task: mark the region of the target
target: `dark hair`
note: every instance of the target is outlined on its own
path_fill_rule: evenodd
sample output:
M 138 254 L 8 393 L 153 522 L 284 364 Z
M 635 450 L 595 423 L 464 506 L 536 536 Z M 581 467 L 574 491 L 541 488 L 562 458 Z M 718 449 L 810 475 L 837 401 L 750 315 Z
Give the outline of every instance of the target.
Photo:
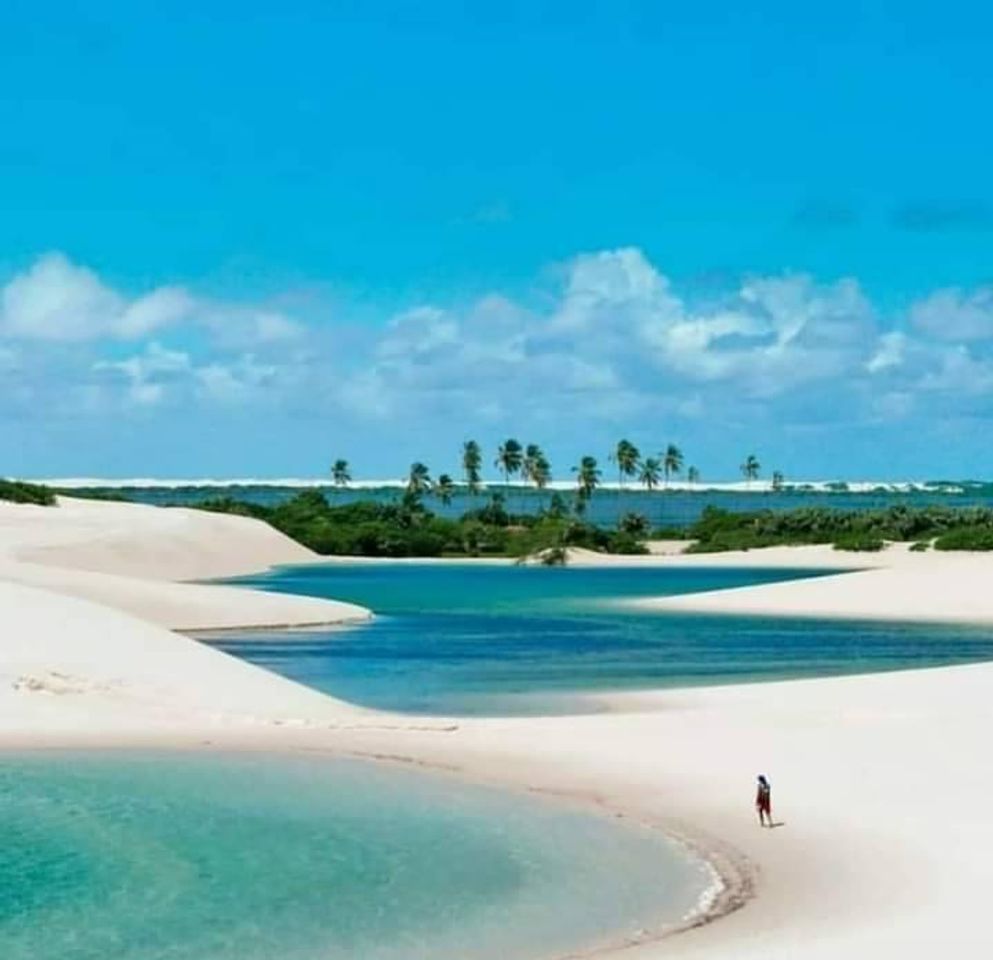
M 762 774 L 758 775 L 758 781 L 764 785 L 768 785 L 768 783 L 767 779 L 764 774 L 763 776 Z

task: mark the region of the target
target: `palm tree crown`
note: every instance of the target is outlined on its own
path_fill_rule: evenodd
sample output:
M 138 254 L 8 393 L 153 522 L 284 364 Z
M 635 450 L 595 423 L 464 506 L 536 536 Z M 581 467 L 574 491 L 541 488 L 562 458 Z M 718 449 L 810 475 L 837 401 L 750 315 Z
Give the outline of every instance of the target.
M 529 443 L 525 449 L 521 470 L 522 479 L 533 483 L 538 490 L 543 489 L 551 479 L 550 464 L 539 445 Z
M 684 460 L 681 450 L 675 444 L 669 444 L 667 447 L 663 456 L 663 469 L 666 482 L 672 474 L 677 474 L 681 471 Z
M 411 465 L 408 477 L 407 488 L 407 492 L 416 496 L 423 494 L 431 489 L 431 481 L 429 469 L 426 465 L 420 462 L 416 462 Z
M 617 463 L 619 485 L 623 486 L 624 479 L 635 476 L 640 458 L 640 452 L 636 446 L 626 439 L 622 439 L 617 445 L 610 459 Z
M 475 493 L 479 488 L 481 480 L 482 456 L 479 444 L 472 439 L 463 443 L 462 464 L 465 479 L 470 493 Z
M 344 459 L 336 459 L 332 465 L 331 472 L 333 482 L 336 487 L 346 487 L 351 480 L 350 467 L 348 461 Z
M 503 471 L 505 483 L 508 483 L 511 476 L 519 472 L 523 464 L 523 451 L 520 443 L 515 439 L 509 438 L 499 447 L 495 465 Z
M 581 502 L 588 501 L 599 484 L 601 475 L 596 458 L 589 456 L 583 456 L 578 467 L 573 468 L 577 475 L 578 495 Z
M 659 459 L 650 457 L 645 459 L 641 465 L 639 480 L 648 490 L 654 489 L 659 483 L 661 478 L 662 466 Z
M 749 454 L 742 464 L 740 469 L 746 480 L 750 482 L 758 478 L 760 472 L 761 466 L 757 458 L 754 454 Z
M 434 491 L 443 504 L 447 505 L 451 503 L 455 490 L 455 485 L 451 476 L 447 474 L 441 474 L 438 478 Z
M 700 479 L 700 473 L 698 468 L 694 466 L 689 466 L 687 473 L 687 478 L 689 483 L 694 484 L 698 483 Z

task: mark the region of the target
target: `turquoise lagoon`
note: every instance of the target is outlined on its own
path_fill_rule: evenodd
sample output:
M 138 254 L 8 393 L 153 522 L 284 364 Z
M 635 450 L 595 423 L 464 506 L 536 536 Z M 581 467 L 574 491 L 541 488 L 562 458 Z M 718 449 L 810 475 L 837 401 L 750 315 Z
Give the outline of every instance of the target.
M 826 571 L 707 568 L 546 568 L 464 563 L 335 563 L 287 568 L 235 581 L 265 589 L 345 599 L 369 606 L 378 614 L 374 622 L 348 629 L 230 635 L 216 639 L 223 649 L 347 700 L 379 708 L 422 713 L 477 714 L 564 712 L 596 708 L 584 695 L 610 691 L 834 675 L 993 660 L 993 632 L 989 628 L 746 617 L 712 617 L 636 612 L 623 604 L 631 598 L 695 592 L 820 575 Z
M 655 831 L 435 776 L 343 759 L 170 753 L 162 754 L 77 753 L 4 755 L 0 761 L 0 956 L 5 960 L 521 960 L 560 955 L 574 949 L 681 920 L 711 884 L 709 870 Z

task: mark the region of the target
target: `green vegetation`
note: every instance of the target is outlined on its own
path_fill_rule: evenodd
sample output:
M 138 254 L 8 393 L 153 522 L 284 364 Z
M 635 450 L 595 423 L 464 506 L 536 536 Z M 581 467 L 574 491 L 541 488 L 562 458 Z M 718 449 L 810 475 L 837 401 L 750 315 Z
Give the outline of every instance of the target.
M 12 501 L 16 503 L 33 504 L 45 506 L 54 506 L 56 502 L 56 492 L 47 486 L 23 482 L 0 479 L 0 500 Z
M 55 493 L 58 495 L 87 500 L 128 503 L 133 501 L 132 497 L 118 490 L 102 488 L 77 488 L 67 489 L 55 488 Z
M 479 490 L 481 482 L 482 456 L 478 442 L 471 440 L 464 443 L 462 457 L 462 466 L 468 490 L 471 496 Z
M 750 483 L 758 478 L 761 468 L 761 466 L 757 458 L 754 454 L 750 454 L 741 465 L 740 469 L 747 482 Z
M 993 550 L 993 524 L 986 526 L 980 526 L 962 527 L 950 530 L 938 537 L 934 542 L 934 549 L 947 551 L 954 550 L 988 551 Z
M 601 472 L 594 457 L 590 456 L 582 456 L 579 466 L 572 468 L 577 475 L 577 492 L 575 509 L 577 513 L 581 515 L 585 513 L 586 508 L 601 480 Z
M 340 488 L 346 488 L 352 480 L 349 462 L 344 459 L 336 459 L 333 464 L 331 470 L 332 481 L 335 487 Z
M 535 444 L 528 444 L 525 450 L 521 468 L 522 479 L 533 483 L 538 490 L 544 489 L 551 480 L 551 468 L 550 463 L 539 446 Z
M 483 506 L 469 511 L 457 520 L 437 516 L 423 505 L 426 466 L 415 463 L 407 489 L 396 504 L 362 502 L 332 506 L 320 491 L 308 490 L 277 506 L 262 506 L 226 497 L 207 500 L 195 505 L 201 509 L 253 517 L 265 521 L 319 554 L 386 557 L 491 556 L 565 560 L 565 549 L 572 546 L 613 553 L 645 553 L 642 537 L 647 533 L 647 522 L 637 514 L 627 518 L 624 529 L 606 530 L 570 516 L 564 498 L 553 498 L 552 507 L 538 516 L 518 516 L 508 513 L 498 493 Z M 441 480 L 432 491 L 441 498 Z
M 498 453 L 494 465 L 500 469 L 503 474 L 505 485 L 509 484 L 510 478 L 520 472 L 524 462 L 524 453 L 520 443 L 515 439 L 509 438 L 498 449 Z
M 674 444 L 669 444 L 666 449 L 663 455 L 663 467 L 665 482 L 667 484 L 671 475 L 678 475 L 682 468 L 684 461 L 684 456 L 680 449 Z
M 833 545 L 835 550 L 862 552 L 878 552 L 884 549 L 885 543 L 883 539 L 864 533 L 850 533 L 836 537 Z
M 618 485 L 623 487 L 625 479 L 633 477 L 638 473 L 641 461 L 640 452 L 636 446 L 626 439 L 621 439 L 609 459 L 617 465 L 618 471 Z
M 655 458 L 646 458 L 641 464 L 639 479 L 649 492 L 659 485 L 662 467 L 659 459 Z
M 706 508 L 699 521 L 689 528 L 686 535 L 696 541 L 689 551 L 698 553 L 743 550 L 768 546 L 831 543 L 844 550 L 881 550 L 885 541 L 916 541 L 924 545 L 913 549 L 927 549 L 927 543 L 933 539 L 935 549 L 952 550 L 993 550 L 993 508 L 957 508 L 934 506 L 918 508 L 895 506 L 883 510 L 845 511 L 823 508 L 804 508 L 786 511 L 764 511 L 748 513 L 733 513 L 712 507 Z

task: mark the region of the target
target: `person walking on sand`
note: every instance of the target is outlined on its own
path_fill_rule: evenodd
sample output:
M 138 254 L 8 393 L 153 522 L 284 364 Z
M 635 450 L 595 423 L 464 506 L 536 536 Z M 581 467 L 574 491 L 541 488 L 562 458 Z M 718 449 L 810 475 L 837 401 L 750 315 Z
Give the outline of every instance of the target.
M 773 823 L 771 813 L 771 786 L 765 775 L 758 775 L 757 779 L 758 783 L 757 787 L 756 804 L 760 825 L 764 827 L 772 827 Z

